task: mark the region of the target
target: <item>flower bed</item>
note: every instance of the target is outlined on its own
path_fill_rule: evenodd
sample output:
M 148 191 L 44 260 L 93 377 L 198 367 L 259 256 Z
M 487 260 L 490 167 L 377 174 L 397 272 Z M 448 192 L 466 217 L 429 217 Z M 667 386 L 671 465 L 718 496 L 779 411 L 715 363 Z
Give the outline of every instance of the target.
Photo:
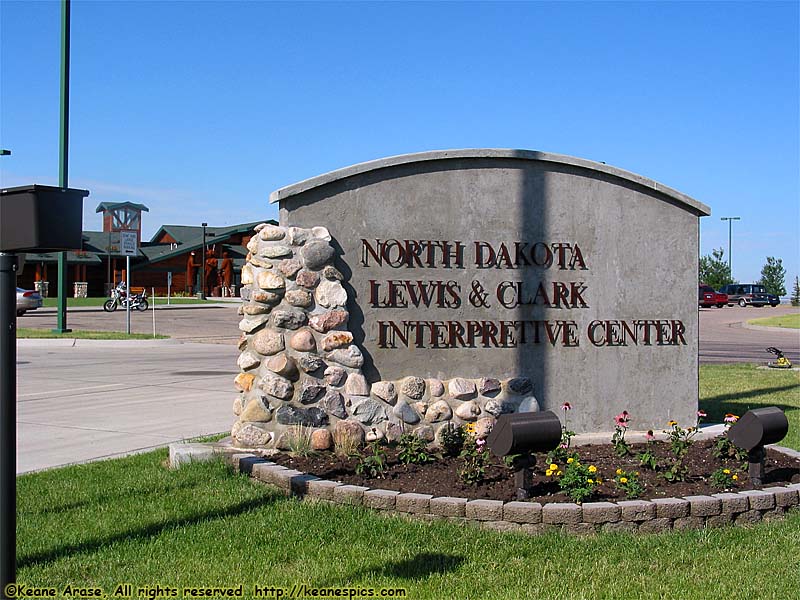
M 789 510 L 796 510 L 800 500 L 800 483 L 767 486 L 759 490 L 655 498 L 651 500 L 628 500 L 575 503 L 567 502 L 508 501 L 470 498 L 456 495 L 439 496 L 432 494 L 385 489 L 379 479 L 371 486 L 349 484 L 325 479 L 284 466 L 250 453 L 227 454 L 227 459 L 238 472 L 248 473 L 255 479 L 275 486 L 287 495 L 293 495 L 306 499 L 364 506 L 394 514 L 401 514 L 428 519 L 447 519 L 459 522 L 477 522 L 486 527 L 502 530 L 517 530 L 533 534 L 558 528 L 575 533 L 591 533 L 599 531 L 624 531 L 655 532 L 711 526 L 750 524 L 782 517 Z M 770 451 L 784 456 L 789 460 L 800 461 L 800 452 L 773 446 Z
M 252 455 L 237 455 L 245 461 L 233 460 L 234 466 L 265 482 L 276 484 L 288 493 L 335 502 L 363 504 L 377 509 L 426 516 L 490 522 L 503 529 L 523 527 L 532 531 L 558 525 L 570 531 L 625 530 L 661 531 L 667 529 L 754 522 L 779 516 L 800 503 L 800 452 L 778 447 L 767 447 L 762 485 L 756 490 L 747 475 L 747 454 L 731 444 L 726 431 L 738 418 L 727 414 L 724 433 L 713 439 L 698 439 L 699 421 L 707 415 L 699 410 L 697 425 L 686 428 L 671 420 L 658 441 L 652 431 L 647 432 L 644 443 L 631 443 L 626 437 L 630 417 L 626 410 L 616 416 L 611 443 L 573 447 L 574 432 L 569 431 L 566 416 L 571 407 L 565 402 L 561 441 L 551 452 L 519 457 L 494 458 L 487 447 L 485 430 L 480 431 L 472 424 L 447 427 L 433 448 L 414 434 L 403 434 L 393 440 L 376 439 L 362 448 L 356 437 L 339 436 L 334 451 L 314 451 L 311 431 L 300 426 L 287 431 L 286 441 L 292 452 L 269 451 L 269 460 Z M 514 472 L 522 466 L 529 467 L 523 484 Z M 525 486 L 524 502 L 519 495 L 518 485 Z
M 651 470 L 640 465 L 636 455 L 648 448 L 645 444 L 632 444 L 633 454 L 619 458 L 611 445 L 579 446 L 576 451 L 580 465 L 586 469 L 593 491 L 586 501 L 610 501 L 703 495 L 729 491 L 744 491 L 753 489 L 746 470 L 732 457 L 717 459 L 712 454 L 713 440 L 694 442 L 683 461 L 689 474 L 684 481 L 666 481 L 663 470 Z M 500 459 L 490 456 L 478 483 L 467 483 L 459 474 L 464 467 L 464 458 L 440 456 L 425 464 L 404 464 L 399 460 L 400 448 L 386 449 L 385 469 L 382 478 L 357 473 L 358 457 L 342 458 L 330 451 L 305 457 L 282 453 L 271 454 L 269 460 L 284 467 L 347 484 L 387 489 L 405 493 L 424 493 L 439 496 L 460 496 L 478 499 L 509 501 L 516 500 L 513 470 Z M 568 467 L 566 462 L 549 463 L 545 454 L 536 454 L 537 464 L 532 470 L 530 500 L 542 503 L 569 502 L 574 499 L 562 488 L 555 473 L 548 474 L 553 463 L 564 472 Z M 800 459 L 770 447 L 767 452 L 765 486 L 800 483 Z M 670 459 L 669 445 L 663 442 L 655 442 L 649 446 L 660 464 L 667 464 Z M 713 473 L 729 470 L 732 479 L 725 485 L 714 484 Z M 636 478 L 643 491 L 637 495 L 627 493 L 631 479 Z

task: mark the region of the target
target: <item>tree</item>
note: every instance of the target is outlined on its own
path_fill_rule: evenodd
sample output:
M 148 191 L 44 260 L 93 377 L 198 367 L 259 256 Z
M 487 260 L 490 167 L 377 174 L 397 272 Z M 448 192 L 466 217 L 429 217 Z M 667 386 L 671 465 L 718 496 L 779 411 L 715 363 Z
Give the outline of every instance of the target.
M 791 298 L 791 302 L 792 306 L 800 306 L 800 277 L 796 276 L 795 279 L 793 293 Z
M 759 283 L 765 287 L 767 292 L 778 296 L 782 296 L 786 295 L 785 280 L 786 271 L 782 265 L 782 258 L 767 257 L 767 261 L 762 268 Z
M 724 249 L 721 248 L 712 250 L 711 256 L 707 255 L 701 257 L 699 263 L 699 282 L 706 284 L 718 290 L 725 285 L 733 282 L 730 272 L 728 263 L 723 260 Z

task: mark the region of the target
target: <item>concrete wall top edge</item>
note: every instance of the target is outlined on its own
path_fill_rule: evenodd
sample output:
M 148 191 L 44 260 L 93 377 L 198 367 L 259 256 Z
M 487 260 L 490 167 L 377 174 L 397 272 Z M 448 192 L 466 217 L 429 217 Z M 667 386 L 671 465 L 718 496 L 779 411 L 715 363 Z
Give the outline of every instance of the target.
M 280 202 L 313 189 L 357 175 L 381 169 L 418 162 L 471 158 L 480 159 L 492 158 L 501 159 L 515 159 L 555 163 L 578 167 L 623 179 L 639 185 L 666 196 L 701 216 L 709 216 L 712 210 L 706 205 L 680 192 L 653 180 L 606 164 L 571 156 L 536 151 L 516 149 L 485 149 L 466 149 L 440 150 L 394 156 L 361 163 L 336 170 L 278 189 L 270 194 L 269 203 Z

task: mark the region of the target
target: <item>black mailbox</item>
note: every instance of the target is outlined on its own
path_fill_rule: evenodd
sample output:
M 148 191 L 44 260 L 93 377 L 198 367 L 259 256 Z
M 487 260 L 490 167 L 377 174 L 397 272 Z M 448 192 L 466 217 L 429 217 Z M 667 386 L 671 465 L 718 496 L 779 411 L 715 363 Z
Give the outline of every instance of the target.
M 545 412 L 504 414 L 500 416 L 486 440 L 487 446 L 498 456 L 535 452 L 545 452 L 556 448 L 561 441 L 562 429 L 560 421 L 556 414 L 550 411 Z
M 757 447 L 778 442 L 782 440 L 788 432 L 788 421 L 783 411 L 776 407 L 766 407 L 748 411 L 729 429 L 727 436 L 732 444 L 749 452 Z
M 748 451 L 749 471 L 749 476 L 754 486 L 762 485 L 764 474 L 765 445 L 778 442 L 784 438 L 788 431 L 788 421 L 783 411 L 776 407 L 767 407 L 748 411 L 729 429 L 727 436 L 730 442 L 734 445 Z
M 81 247 L 83 198 L 90 194 L 87 190 L 36 185 L 0 189 L 0 252 L 12 252 L 28 250 L 42 251 L 75 249 Z

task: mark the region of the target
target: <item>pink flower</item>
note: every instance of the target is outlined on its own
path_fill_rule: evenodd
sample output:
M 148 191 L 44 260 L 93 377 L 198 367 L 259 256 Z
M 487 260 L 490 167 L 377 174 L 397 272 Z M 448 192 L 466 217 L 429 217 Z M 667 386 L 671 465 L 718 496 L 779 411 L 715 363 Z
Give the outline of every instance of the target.
M 652 430 L 648 430 L 645 437 L 647 441 L 653 441 L 655 438 L 654 434 Z
M 726 414 L 724 418 L 724 422 L 729 423 L 735 423 L 739 418 L 739 417 L 733 414 L 729 413 L 727 414 Z
M 561 407 L 561 410 L 566 411 L 564 412 L 571 410 L 571 404 L 568 402 L 564 402 Z
M 618 427 L 623 427 L 623 428 L 628 426 L 629 418 L 629 414 L 627 411 L 623 411 L 623 412 L 615 416 L 615 422 Z
M 480 439 L 476 440 L 476 446 L 479 451 L 481 451 L 486 442 L 485 441 L 484 439 Z
M 706 412 L 702 410 L 698 410 L 697 413 L 697 417 L 699 418 L 703 418 L 707 417 L 707 413 Z

